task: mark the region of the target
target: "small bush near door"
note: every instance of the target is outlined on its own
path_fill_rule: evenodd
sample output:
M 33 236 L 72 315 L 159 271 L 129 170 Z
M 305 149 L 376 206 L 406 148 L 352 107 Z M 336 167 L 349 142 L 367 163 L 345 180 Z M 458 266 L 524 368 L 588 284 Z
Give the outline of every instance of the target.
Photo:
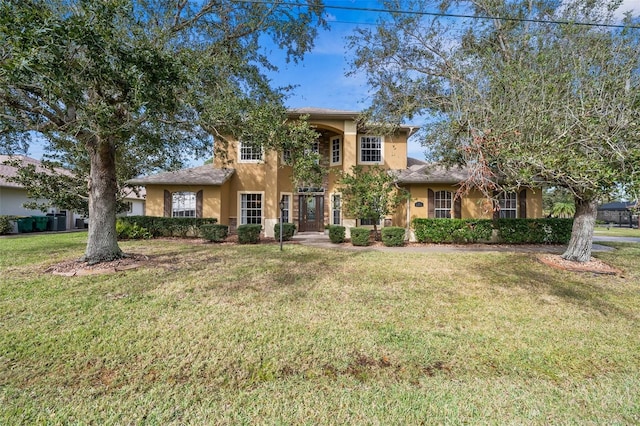
M 238 236 L 238 242 L 241 244 L 257 244 L 260 240 L 261 225 L 257 224 L 246 224 L 238 226 L 237 230 Z
M 345 241 L 346 229 L 344 226 L 336 225 L 332 225 L 330 226 L 329 227 L 329 237 L 331 242 L 335 244 L 339 244 L 344 242 Z
M 386 227 L 382 229 L 382 241 L 385 246 L 390 247 L 396 247 L 404 245 L 405 229 L 401 227 Z
M 282 237 L 283 241 L 288 241 L 292 238 L 295 233 L 296 229 L 296 225 L 293 223 L 283 223 L 282 225 L 283 233 Z M 280 240 L 280 222 L 274 225 L 275 240 Z
M 366 228 L 350 228 L 351 238 L 352 245 L 357 246 L 368 246 L 370 237 L 370 230 Z
M 200 226 L 200 231 L 203 238 L 209 241 L 214 242 L 224 242 L 228 234 L 228 226 L 221 224 L 206 224 Z

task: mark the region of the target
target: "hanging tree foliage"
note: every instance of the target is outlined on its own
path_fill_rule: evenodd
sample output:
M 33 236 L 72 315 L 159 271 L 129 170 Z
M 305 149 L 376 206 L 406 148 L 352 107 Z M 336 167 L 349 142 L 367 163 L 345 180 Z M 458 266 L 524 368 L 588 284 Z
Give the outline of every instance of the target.
M 121 181 L 160 168 L 177 168 L 185 155 L 210 149 L 212 136 L 221 141 L 228 135 L 239 138 L 251 133 L 252 140 L 277 145 L 284 112 L 282 91 L 271 88 L 261 69 L 275 69 L 259 43 L 267 37 L 295 61 L 312 47 L 317 25 L 323 25 L 321 1 L 308 0 L 296 6 L 284 5 L 278 0 L 265 2 L 142 0 L 85 1 L 81 0 L 0 0 L 0 142 L 5 152 L 24 148 L 33 131 L 48 142 L 48 151 L 65 160 L 62 164 L 76 173 L 85 172 L 90 222 L 85 258 L 90 264 L 122 257 L 115 232 L 116 196 Z M 225 149 L 222 142 L 216 149 Z
M 359 29 L 349 43 L 355 51 L 354 69 L 365 70 L 375 93 L 370 114 L 380 120 L 399 120 L 426 113 L 432 118 L 425 127 L 424 142 L 434 159 L 452 164 L 463 164 L 471 169 L 470 178 L 463 186 L 481 188 L 489 197 L 498 191 L 510 191 L 522 186 L 552 186 L 566 189 L 573 195 L 575 205 L 574 228 L 564 258 L 582 262 L 590 259 L 597 201 L 622 185 L 637 186 L 640 179 L 640 51 L 638 20 L 629 15 L 624 18 L 625 28 L 582 25 L 578 23 L 616 24 L 615 13 L 621 2 L 605 0 L 571 0 L 560 2 L 547 0 L 479 1 L 391 1 L 385 3 L 389 9 L 411 11 L 415 14 L 394 13 L 380 20 L 378 27 Z M 462 11 L 478 18 L 451 18 L 419 14 L 435 10 L 458 13 Z

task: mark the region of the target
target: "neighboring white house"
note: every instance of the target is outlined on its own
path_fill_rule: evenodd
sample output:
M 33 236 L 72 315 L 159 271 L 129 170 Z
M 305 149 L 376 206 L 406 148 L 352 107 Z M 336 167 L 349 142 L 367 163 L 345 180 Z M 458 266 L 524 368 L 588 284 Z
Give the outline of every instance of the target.
M 9 165 L 4 164 L 5 161 L 18 159 L 23 165 L 33 164 L 37 170 L 44 170 L 41 165 L 41 161 L 28 157 L 19 155 L 15 156 L 0 155 L 0 215 L 23 216 L 39 216 L 52 215 L 65 216 L 66 229 L 73 229 L 76 224 L 76 219 L 80 219 L 83 217 L 77 213 L 53 207 L 46 212 L 24 208 L 22 205 L 33 200 L 27 197 L 27 191 L 23 186 L 17 183 L 8 181 L 6 177 L 12 177 L 17 175 L 17 168 Z M 47 200 L 34 200 L 40 202 L 43 202 Z
M 145 202 L 146 196 L 146 191 L 144 187 L 139 187 L 135 190 L 131 188 L 127 188 L 123 189 L 124 197 L 123 197 L 125 202 L 128 206 L 128 210 L 118 216 L 144 216 L 146 208 Z

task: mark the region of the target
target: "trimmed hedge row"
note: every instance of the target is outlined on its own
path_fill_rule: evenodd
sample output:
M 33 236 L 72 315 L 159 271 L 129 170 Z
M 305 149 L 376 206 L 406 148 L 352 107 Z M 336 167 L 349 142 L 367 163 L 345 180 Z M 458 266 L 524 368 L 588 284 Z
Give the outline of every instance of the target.
M 200 230 L 201 226 L 207 224 L 216 224 L 218 219 L 212 218 L 191 218 L 169 217 L 141 216 L 126 216 L 118 219 L 131 225 L 135 224 L 147 230 L 153 238 L 160 237 L 183 237 L 192 236 L 196 237 L 201 235 Z
M 567 244 L 570 238 L 573 223 L 573 219 L 546 218 L 532 219 L 435 219 L 415 218 L 412 223 L 417 241 L 425 243 L 460 243 L 493 242 L 516 244 Z M 498 241 L 492 241 L 492 236 L 495 229 Z

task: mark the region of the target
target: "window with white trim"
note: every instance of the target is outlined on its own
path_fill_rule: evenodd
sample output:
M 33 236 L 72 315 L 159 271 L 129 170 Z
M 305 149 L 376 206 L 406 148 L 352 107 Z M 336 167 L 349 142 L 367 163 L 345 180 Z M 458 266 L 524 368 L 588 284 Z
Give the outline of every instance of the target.
M 284 209 L 282 212 L 282 219 L 284 223 L 290 223 L 291 199 L 291 195 L 289 194 L 281 194 L 281 198 L 284 202 Z
M 189 192 L 182 191 L 178 192 L 172 192 L 172 217 L 196 217 L 196 192 Z
M 240 199 L 240 225 L 249 224 L 262 224 L 262 211 L 263 213 L 262 204 L 262 193 L 242 193 Z
M 362 135 L 359 139 L 359 163 L 382 164 L 382 153 L 383 143 L 382 136 Z
M 498 196 L 499 214 L 499 218 L 517 218 L 517 194 L 514 192 L 510 193 L 503 193 Z
M 435 218 L 451 218 L 451 214 L 453 195 L 450 191 L 443 190 L 441 191 L 436 191 L 434 195 L 434 210 Z
M 331 225 L 341 225 L 341 194 L 332 194 L 331 199 Z
M 239 145 L 239 160 L 242 162 L 259 162 L 263 160 L 263 152 L 262 147 L 252 145 L 252 144 L 240 142 Z
M 342 139 L 339 137 L 332 137 L 331 140 L 331 165 L 340 165 L 342 162 L 341 150 L 342 146 Z

